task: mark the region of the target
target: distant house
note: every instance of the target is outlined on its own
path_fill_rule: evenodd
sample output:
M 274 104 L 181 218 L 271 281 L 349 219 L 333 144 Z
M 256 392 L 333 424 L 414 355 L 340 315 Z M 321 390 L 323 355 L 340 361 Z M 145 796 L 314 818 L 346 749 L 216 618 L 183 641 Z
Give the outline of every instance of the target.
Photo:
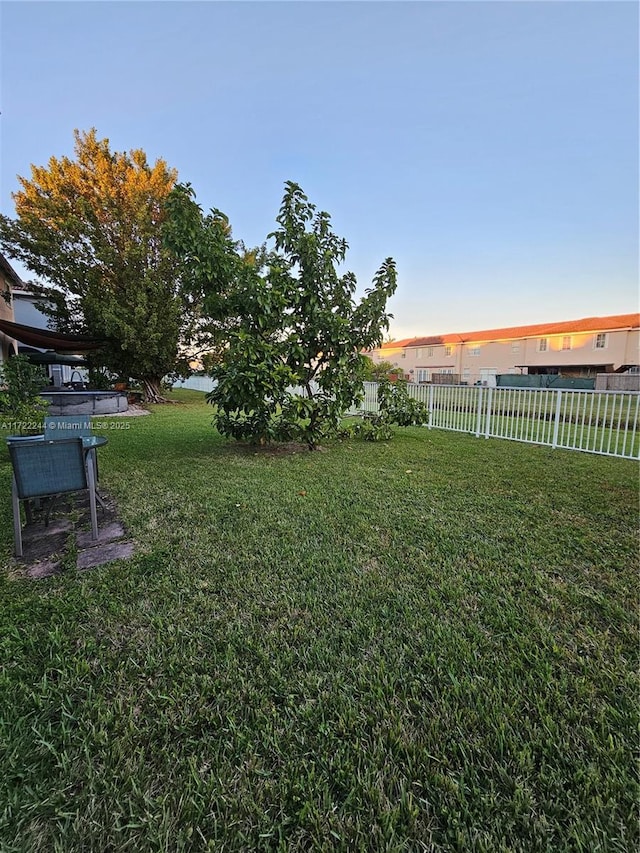
M 14 316 L 13 303 L 11 297 L 13 290 L 21 288 L 23 284 L 20 278 L 8 261 L 1 253 L 0 255 L 0 321 L 3 320 L 10 322 L 14 322 Z M 0 330 L 0 362 L 5 361 L 9 356 L 17 353 L 17 343 L 13 337 L 6 333 Z
M 86 335 L 73 335 L 51 330 L 48 326 L 48 316 L 39 309 L 38 304 L 41 300 L 27 291 L 24 284 L 6 258 L 0 254 L 0 340 L 2 361 L 14 354 L 27 354 L 31 361 L 44 366 L 54 386 L 72 382 L 74 377 L 81 380 L 86 378 L 82 368 L 86 363 L 82 354 L 99 347 L 101 343 Z M 2 294 L 8 294 L 8 300 L 2 298 Z
M 85 362 L 82 356 L 65 352 L 57 352 L 59 341 L 53 340 L 54 334 L 49 329 L 49 317 L 37 305 L 43 300 L 23 289 L 14 289 L 13 294 L 13 304 L 15 323 L 32 330 L 31 334 L 15 332 L 18 339 L 18 353 L 28 355 L 31 361 L 42 366 L 55 386 L 63 385 L 71 382 L 74 378 L 79 381 L 86 381 L 87 375 L 84 369 Z M 52 337 L 52 340 L 41 339 L 38 335 L 39 330 Z
M 597 374 L 608 373 L 638 372 L 640 362 L 640 313 L 634 313 L 569 321 L 413 338 L 387 343 L 369 353 L 374 362 L 387 361 L 397 365 L 409 380 L 418 383 L 446 381 L 494 385 L 496 376 L 502 374 L 552 374 L 575 378 L 595 378 Z

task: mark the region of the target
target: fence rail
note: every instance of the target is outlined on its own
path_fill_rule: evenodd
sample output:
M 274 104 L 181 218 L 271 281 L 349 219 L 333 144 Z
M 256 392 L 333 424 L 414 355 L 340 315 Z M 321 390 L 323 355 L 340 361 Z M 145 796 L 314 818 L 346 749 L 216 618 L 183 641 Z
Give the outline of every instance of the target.
M 474 386 L 446 386 L 409 384 L 409 394 L 425 403 L 429 410 L 428 427 L 471 433 L 477 437 L 506 439 L 630 459 L 640 459 L 640 392 L 523 388 L 498 388 Z M 365 383 L 365 395 L 360 411 L 378 412 L 377 383 Z

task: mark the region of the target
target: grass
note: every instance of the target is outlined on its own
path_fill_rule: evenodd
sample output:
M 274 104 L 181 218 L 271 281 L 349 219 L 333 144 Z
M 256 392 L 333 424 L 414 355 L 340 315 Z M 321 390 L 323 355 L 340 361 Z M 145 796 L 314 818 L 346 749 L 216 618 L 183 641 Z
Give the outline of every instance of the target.
M 100 451 L 101 483 L 115 495 L 139 550 L 131 561 L 36 582 L 20 579 L 12 565 L 8 455 L 0 449 L 0 519 L 0 720 L 0 850 L 4 851 L 523 851 L 628 851 L 638 847 L 636 750 L 638 646 L 637 466 L 633 462 L 425 429 L 399 430 L 392 443 L 328 443 L 323 452 L 274 453 L 228 444 L 213 431 L 201 395 L 181 391 L 181 405 L 157 407 L 150 417 L 129 419 L 130 428 L 109 430 L 109 445 Z

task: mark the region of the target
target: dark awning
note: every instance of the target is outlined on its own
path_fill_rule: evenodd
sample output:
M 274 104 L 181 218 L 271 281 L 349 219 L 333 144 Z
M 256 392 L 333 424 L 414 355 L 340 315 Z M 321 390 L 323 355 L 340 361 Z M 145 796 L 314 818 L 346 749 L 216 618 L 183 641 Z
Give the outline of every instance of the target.
M 37 364 L 50 365 L 55 364 L 72 366 L 77 367 L 84 367 L 87 363 L 85 357 L 81 355 L 68 353 L 58 353 L 51 350 L 43 351 L 25 346 L 18 346 L 18 355 L 26 355 L 33 364 Z
M 103 342 L 94 339 L 88 336 L 67 334 L 50 330 L 42 329 L 15 323 L 0 319 L 0 331 L 28 346 L 66 352 L 82 352 L 97 349 L 103 346 Z

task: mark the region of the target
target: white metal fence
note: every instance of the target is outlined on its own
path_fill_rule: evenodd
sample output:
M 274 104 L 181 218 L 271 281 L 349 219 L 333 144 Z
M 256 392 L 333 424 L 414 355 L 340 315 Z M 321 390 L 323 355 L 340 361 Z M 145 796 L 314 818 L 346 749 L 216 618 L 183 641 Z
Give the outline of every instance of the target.
M 207 393 L 213 390 L 215 386 L 215 380 L 208 376 L 197 376 L 193 375 L 184 380 L 182 379 L 175 381 L 172 387 L 179 389 L 183 388 L 193 390 L 202 391 Z
M 471 433 L 478 437 L 507 439 L 630 459 L 640 459 L 640 393 L 583 390 L 424 385 L 409 384 L 408 389 L 410 395 L 424 402 L 429 410 L 428 427 Z M 377 383 L 365 383 L 365 397 L 360 410 L 367 412 L 378 412 Z
M 514 388 L 408 384 L 408 393 L 428 406 L 428 427 L 470 433 L 478 437 L 507 439 L 630 459 L 640 459 L 640 392 L 560 389 Z M 359 411 L 374 413 L 378 411 L 377 383 L 366 382 L 364 399 Z M 191 377 L 185 382 L 177 383 L 173 386 L 211 391 L 215 383 L 208 377 Z M 293 393 L 304 393 L 302 388 L 288 389 Z

